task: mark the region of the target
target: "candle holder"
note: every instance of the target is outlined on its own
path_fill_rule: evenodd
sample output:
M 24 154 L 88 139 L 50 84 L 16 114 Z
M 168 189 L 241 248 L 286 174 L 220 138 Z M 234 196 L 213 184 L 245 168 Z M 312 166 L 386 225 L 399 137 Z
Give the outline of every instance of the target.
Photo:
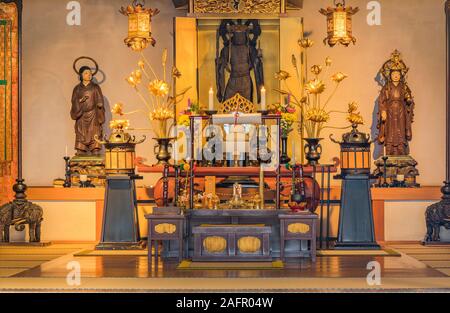
M 169 190 L 169 165 L 167 164 L 164 165 L 163 174 L 163 206 L 166 207 L 168 206 Z
M 264 116 L 266 116 L 270 113 L 269 112 L 268 110 L 258 110 L 257 113 L 259 113 Z
M 305 184 L 303 174 L 303 166 L 295 163 L 292 166 L 292 184 L 291 195 L 290 200 L 288 204 L 289 207 L 293 213 L 297 213 L 305 211 L 307 207 L 307 200 L 306 195 Z
M 65 163 L 65 181 L 63 185 L 64 188 L 70 188 L 72 184 L 71 181 L 71 174 L 70 161 L 70 157 L 66 156 L 64 157 Z
M 206 110 L 204 111 L 206 115 L 211 116 L 216 114 L 219 112 L 216 110 Z
M 380 186 L 383 188 L 389 188 L 390 186 L 387 182 L 387 162 L 388 158 L 387 156 L 383 156 L 382 159 L 384 163 L 383 166 L 384 170 L 383 171 L 383 184 Z

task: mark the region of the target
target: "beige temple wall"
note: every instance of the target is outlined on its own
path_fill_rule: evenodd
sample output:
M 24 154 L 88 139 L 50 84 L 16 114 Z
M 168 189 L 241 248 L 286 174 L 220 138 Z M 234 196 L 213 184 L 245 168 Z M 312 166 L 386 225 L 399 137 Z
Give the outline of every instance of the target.
M 72 63 L 77 57 L 85 55 L 90 56 L 97 60 L 106 79 L 101 85 L 109 107 L 118 102 L 125 103 L 127 112 L 145 107 L 130 86 L 125 82 L 125 78 L 138 67 L 139 55 L 126 47 L 123 41 L 127 34 L 127 18 L 118 12 L 121 6 L 129 5 L 129 0 L 79 0 L 81 7 L 81 26 L 68 26 L 66 22 L 68 0 L 24 0 L 23 40 L 23 68 L 24 128 L 24 175 L 29 185 L 52 185 L 53 178 L 64 177 L 64 160 L 65 146 L 69 145 L 69 153 L 74 154 L 74 123 L 70 117 L 70 111 L 72 90 L 79 81 L 72 68 Z M 162 74 L 160 62 L 163 49 L 168 48 L 171 56 L 173 45 L 173 17 L 177 14 L 185 14 L 174 9 L 171 0 L 153 0 L 148 2 L 150 6 L 159 8 L 162 12 L 154 18 L 153 36 L 157 39 L 157 48 L 149 48 L 143 53 L 152 63 L 157 73 Z M 153 163 L 153 141 L 147 132 L 142 131 L 135 134 L 139 137 L 145 133 L 148 138 L 145 144 L 137 147 L 137 154 L 149 158 L 149 163 Z M 145 114 L 136 114 L 131 117 L 132 127 L 149 128 Z M 97 74 L 98 81 L 103 79 L 103 74 Z M 146 179 L 151 182 L 155 180 L 150 177 Z M 173 65 L 168 64 L 169 71 Z M 107 114 L 108 119 L 112 114 Z
M 82 26 L 66 26 L 67 0 L 24 0 L 23 43 L 24 149 L 24 174 L 29 185 L 51 185 L 53 178 L 64 176 L 63 157 L 65 146 L 72 147 L 74 139 L 73 124 L 69 116 L 71 92 L 78 80 L 72 69 L 72 60 L 81 55 L 88 55 L 97 59 L 107 79 L 101 86 L 109 104 L 121 101 L 127 105 L 127 111 L 143 108 L 139 99 L 123 79 L 133 70 L 139 57 L 123 44 L 127 26 L 127 19 L 118 13 L 119 6 L 128 4 L 129 0 L 80 0 L 82 12 Z M 368 13 L 366 0 L 347 1 L 348 5 L 359 6 L 361 10 L 354 18 L 354 33 L 358 40 L 357 46 L 328 48 L 322 44 L 326 26 L 324 17 L 318 13 L 319 8 L 331 5 L 331 0 L 304 0 L 304 8 L 299 14 L 305 18 L 306 29 L 316 43 L 310 54 L 310 64 L 323 61 L 327 55 L 333 59 L 333 70 L 343 72 L 349 75 L 332 103 L 333 108 L 345 110 L 349 101 L 357 101 L 367 124 L 360 130 L 369 131 L 372 124 L 374 107 L 380 88 L 375 81 L 376 72 L 396 47 L 401 51 L 410 70 L 409 83 L 417 102 L 411 153 L 419 163 L 420 176 L 419 182 L 424 185 L 440 185 L 444 178 L 445 160 L 444 148 L 445 130 L 445 19 L 442 0 L 381 0 L 382 26 L 368 26 L 366 19 Z M 148 49 L 144 52 L 157 68 L 163 47 L 173 50 L 173 16 L 183 16 L 184 12 L 175 10 L 169 0 L 155 0 L 150 3 L 152 7 L 158 7 L 162 12 L 153 22 L 154 35 L 158 42 L 157 47 Z M 323 163 L 338 155 L 338 147 L 327 139 L 324 144 Z M 152 162 L 153 141 L 149 140 L 138 148 L 138 155 L 146 157 Z M 142 114 L 131 117 L 132 125 L 136 127 L 147 127 L 146 117 Z M 299 36 L 295 30 L 290 33 L 290 38 L 294 44 Z M 153 183 L 156 178 L 147 176 L 144 183 L 148 185 Z M 342 126 L 345 117 L 337 117 L 337 126 Z M 328 138 L 329 132 L 324 132 L 324 138 Z M 301 154 L 297 144 L 297 155 Z M 342 131 L 333 131 L 339 135 Z

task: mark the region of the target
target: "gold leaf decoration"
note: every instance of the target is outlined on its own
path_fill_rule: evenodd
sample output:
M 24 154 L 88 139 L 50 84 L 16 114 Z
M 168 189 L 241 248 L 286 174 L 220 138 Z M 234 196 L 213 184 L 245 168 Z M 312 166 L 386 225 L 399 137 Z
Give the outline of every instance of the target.
M 281 0 L 241 0 L 240 2 L 233 0 L 194 0 L 194 13 L 209 13 L 220 14 L 229 13 L 237 14 L 235 13 L 248 14 L 268 14 L 281 13 Z
M 288 225 L 288 231 L 289 233 L 298 234 L 305 234 L 309 232 L 310 230 L 310 226 L 306 224 L 302 223 L 293 223 Z
M 205 250 L 209 253 L 220 253 L 224 252 L 227 247 L 227 242 L 225 238 L 217 236 L 212 236 L 205 238 L 203 241 L 203 246 Z
M 237 245 L 238 248 L 240 252 L 245 253 L 254 253 L 259 251 L 261 247 L 261 241 L 259 238 L 255 237 L 247 236 L 249 237 L 243 237 L 238 240 Z
M 161 223 L 163 224 L 159 224 L 154 227 L 155 232 L 159 234 L 171 234 L 175 233 L 177 229 L 176 225 L 167 223 Z
M 229 99 L 223 103 L 220 110 L 218 111 L 222 114 L 225 114 L 233 112 L 247 113 L 247 114 L 255 112 L 255 108 L 254 104 L 242 96 L 238 93 L 235 96 Z

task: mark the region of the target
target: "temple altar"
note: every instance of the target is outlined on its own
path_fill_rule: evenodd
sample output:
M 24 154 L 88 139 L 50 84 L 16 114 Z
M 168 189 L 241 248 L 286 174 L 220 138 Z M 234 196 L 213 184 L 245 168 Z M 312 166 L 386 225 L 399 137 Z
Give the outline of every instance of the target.
M 450 233 L 450 105 L 448 52 L 450 45 L 450 0 L 446 1 L 444 15 L 441 0 L 411 0 L 408 6 L 391 1 L 337 0 L 186 0 L 161 1 L 129 0 L 68 1 L 58 0 L 0 0 L 0 282 L 0 291 L 57 288 L 66 291 L 190 291 L 257 290 L 299 291 L 319 289 L 374 291 L 439 290 L 450 288 L 448 264 Z M 199 281 L 207 277 L 214 283 L 198 288 Z M 58 30 L 44 35 L 44 29 Z

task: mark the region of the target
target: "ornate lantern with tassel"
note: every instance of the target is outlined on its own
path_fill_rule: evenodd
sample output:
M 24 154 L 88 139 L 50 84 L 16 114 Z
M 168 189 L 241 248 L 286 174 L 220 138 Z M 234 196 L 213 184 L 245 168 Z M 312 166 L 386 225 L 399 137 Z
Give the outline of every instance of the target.
M 135 146 L 145 141 L 145 136 L 141 141 L 136 141 L 134 137 L 127 133 L 123 131 L 116 131 L 110 136 L 109 140 L 102 141 L 105 147 L 105 170 L 106 174 L 110 175 L 119 174 L 124 174 L 133 175 L 135 171 Z
M 339 142 L 335 140 L 330 136 L 330 139 L 334 142 L 340 144 L 341 156 L 341 168 L 342 176 L 363 174 L 364 175 L 369 175 L 371 167 L 371 152 L 370 145 L 371 147 L 370 135 L 359 132 L 357 128 L 358 124 L 352 124 L 352 131 L 343 135 L 343 141 Z
M 356 44 L 356 38 L 352 34 L 352 16 L 358 12 L 360 8 L 346 7 L 345 0 L 338 1 L 334 0 L 335 8 L 328 7 L 327 9 L 321 9 L 319 12 L 326 16 L 327 16 L 327 26 L 328 36 L 324 40 L 324 44 L 328 43 L 332 47 L 339 43 L 347 47 L 351 43 Z
M 335 178 L 343 180 L 341 192 L 341 207 L 339 215 L 339 220 L 338 239 L 335 245 L 335 249 L 366 250 L 377 250 L 381 247 L 376 243 L 375 235 L 370 180 L 374 178 L 370 173 L 370 147 L 371 143 L 369 135 L 362 133 L 357 130 L 357 124 L 353 122 L 352 131 L 343 135 L 343 141 L 339 142 L 330 137 L 333 142 L 340 144 L 341 148 L 341 175 L 335 176 Z
M 105 199 L 102 230 L 100 242 L 96 247 L 96 250 L 139 250 L 143 248 L 143 243 L 140 237 L 138 219 L 138 214 L 136 193 L 135 180 L 143 178 L 135 174 L 135 145 L 142 143 L 145 139 L 145 135 L 142 140 L 136 141 L 134 136 L 132 136 L 125 131 L 129 125 L 129 121 L 125 119 L 113 119 L 110 123 L 112 133 L 110 137 L 101 141 L 97 138 L 94 139 L 105 146 L 105 168 L 106 178 Z M 116 104 L 111 113 L 123 116 L 121 104 Z
M 146 137 L 144 135 L 142 140 L 136 141 L 135 137 L 125 131 L 129 125 L 129 121 L 125 119 L 113 119 L 110 123 L 110 128 L 112 129 L 112 133 L 109 138 L 102 141 L 97 138 L 94 139 L 105 146 L 105 173 L 108 175 L 129 175 L 133 176 L 135 172 L 135 146 L 145 141 Z M 123 116 L 121 104 L 116 104 L 111 112 Z
M 150 43 L 154 47 L 157 41 L 152 37 L 151 28 L 151 18 L 161 12 L 157 9 L 145 9 L 145 1 L 141 0 L 135 0 L 126 8 L 122 7 L 119 12 L 128 17 L 128 37 L 124 40 L 125 44 L 129 47 L 134 51 L 139 52 L 147 48 Z

